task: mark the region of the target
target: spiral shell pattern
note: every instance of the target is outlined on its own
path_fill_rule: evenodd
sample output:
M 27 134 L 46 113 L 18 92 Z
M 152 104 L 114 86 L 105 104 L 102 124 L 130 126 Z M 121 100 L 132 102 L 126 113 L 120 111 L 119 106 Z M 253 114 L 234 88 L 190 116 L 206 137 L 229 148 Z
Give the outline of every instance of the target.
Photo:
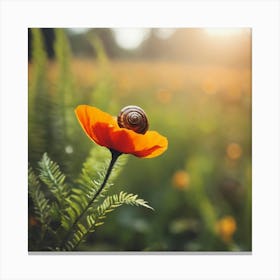
M 137 133 L 141 134 L 145 134 L 148 129 L 148 121 L 146 115 L 146 114 L 140 107 L 132 105 L 123 108 L 120 112 L 117 119 L 119 127 L 129 129 L 134 131 Z

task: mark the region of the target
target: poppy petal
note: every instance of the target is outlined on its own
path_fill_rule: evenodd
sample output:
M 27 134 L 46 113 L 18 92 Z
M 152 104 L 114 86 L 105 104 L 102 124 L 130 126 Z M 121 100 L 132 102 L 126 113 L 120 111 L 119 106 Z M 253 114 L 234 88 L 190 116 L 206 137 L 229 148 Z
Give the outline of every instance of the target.
M 168 142 L 167 138 L 161 135 L 155 131 L 149 131 L 144 135 L 142 135 L 146 137 L 137 137 L 137 139 L 135 142 L 136 144 L 134 148 L 135 148 L 135 152 L 133 154 L 139 157 L 151 158 L 154 157 L 158 156 L 164 152 L 167 148 L 168 146 Z
M 161 154 L 167 149 L 168 143 L 167 139 L 154 131 L 149 131 L 144 134 L 139 134 L 131 130 L 121 128 L 117 130 L 112 130 L 112 134 L 114 149 L 120 151 L 124 153 L 132 154 L 138 157 L 152 158 Z
M 78 119 L 81 125 L 85 132 L 91 140 L 95 141 L 98 145 L 106 146 L 106 141 L 103 141 L 106 136 L 106 134 L 104 130 L 99 131 L 98 128 L 95 128 L 96 124 L 100 122 L 104 123 L 105 126 L 112 126 L 116 127 L 118 126 L 116 121 L 111 115 L 104 112 L 94 107 L 86 105 L 80 105 L 76 108 L 75 112 Z
M 116 119 L 112 116 L 94 107 L 86 105 L 79 105 L 75 111 L 76 115 L 82 127 L 89 138 L 98 144 L 117 151 L 128 154 L 132 154 L 138 157 L 149 158 L 155 157 L 163 153 L 168 148 L 168 139 L 155 131 L 149 131 L 144 134 L 139 134 L 131 130 L 124 128 L 120 128 L 117 123 Z

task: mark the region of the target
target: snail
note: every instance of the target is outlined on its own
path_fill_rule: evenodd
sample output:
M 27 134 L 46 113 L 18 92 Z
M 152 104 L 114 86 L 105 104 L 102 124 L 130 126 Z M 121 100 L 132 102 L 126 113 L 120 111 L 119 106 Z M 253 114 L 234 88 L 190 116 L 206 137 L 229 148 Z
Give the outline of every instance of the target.
M 146 114 L 140 107 L 132 105 L 123 108 L 120 112 L 117 119 L 119 127 L 129 129 L 134 131 L 137 133 L 141 134 L 145 134 L 148 129 L 148 121 L 146 115 Z

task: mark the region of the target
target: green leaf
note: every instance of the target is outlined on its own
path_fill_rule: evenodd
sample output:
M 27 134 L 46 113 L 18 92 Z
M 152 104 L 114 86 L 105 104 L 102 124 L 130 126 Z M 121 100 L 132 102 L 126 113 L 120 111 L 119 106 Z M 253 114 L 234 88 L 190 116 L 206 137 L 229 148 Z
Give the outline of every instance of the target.
M 81 242 L 85 240 L 88 234 L 95 231 L 96 227 L 100 226 L 105 223 L 102 221 L 106 218 L 106 214 L 111 212 L 122 205 L 127 204 L 127 205 L 142 206 L 152 210 L 154 210 L 146 201 L 138 197 L 138 195 L 126 193 L 127 192 L 120 192 L 119 194 L 115 194 L 106 198 L 96 209 L 92 208 L 89 209 L 86 214 L 86 218 L 83 222 L 78 224 L 78 229 L 72 236 L 68 241 L 64 249 L 68 250 L 72 250 L 76 248 Z
M 60 210 L 63 211 L 66 207 L 67 206 L 66 199 L 67 195 L 68 197 L 69 192 L 69 188 L 65 183 L 65 175 L 61 172 L 58 164 L 54 162 L 48 157 L 47 153 L 44 153 L 42 159 L 38 162 L 40 174 L 39 177 L 42 182 L 44 182 L 47 187 L 57 200 L 58 204 L 59 202 Z
M 34 205 L 34 210 L 36 218 L 40 221 L 41 225 L 45 227 L 49 224 L 50 220 L 50 209 L 49 200 L 45 198 L 44 194 L 41 190 L 41 187 L 38 179 L 36 175 L 31 167 L 29 167 L 28 172 L 28 191 Z

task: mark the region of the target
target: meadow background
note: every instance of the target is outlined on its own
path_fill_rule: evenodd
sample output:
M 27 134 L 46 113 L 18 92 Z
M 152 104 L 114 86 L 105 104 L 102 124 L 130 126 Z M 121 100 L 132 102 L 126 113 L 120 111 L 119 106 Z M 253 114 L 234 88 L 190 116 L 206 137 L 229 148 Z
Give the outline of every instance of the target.
M 155 208 L 154 212 L 142 208 L 123 206 L 108 216 L 107 221 L 80 246 L 80 250 L 91 251 L 252 251 L 251 213 L 251 167 L 252 162 L 251 113 L 251 29 L 197 29 L 193 28 L 169 29 L 29 29 L 28 79 L 29 114 L 28 118 L 29 164 L 35 168 L 44 151 L 59 164 L 69 179 L 74 178 L 80 173 L 82 165 L 94 145 L 83 132 L 74 113 L 75 107 L 80 104 L 93 105 L 116 116 L 122 107 L 133 104 L 142 107 L 148 115 L 151 130 L 156 130 L 170 140 L 168 149 L 162 156 L 152 159 L 140 159 L 129 155 L 129 161 L 115 183 L 114 189 L 137 193 Z M 37 222 L 29 206 L 29 240 L 36 239 Z

